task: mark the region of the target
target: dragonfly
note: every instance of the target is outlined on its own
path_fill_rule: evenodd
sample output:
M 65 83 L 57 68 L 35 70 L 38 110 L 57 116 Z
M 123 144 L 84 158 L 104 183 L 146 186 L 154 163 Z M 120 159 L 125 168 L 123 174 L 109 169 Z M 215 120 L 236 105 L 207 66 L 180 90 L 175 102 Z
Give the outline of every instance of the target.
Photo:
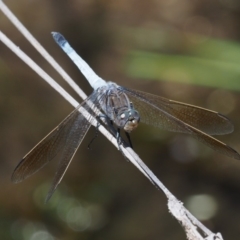
M 117 128 L 116 136 L 119 145 L 121 142 L 120 130 L 123 130 L 127 135 L 137 128 L 140 122 L 170 131 L 188 134 L 217 152 L 236 159 L 240 159 L 239 153 L 229 146 L 210 135 L 223 135 L 233 132 L 234 128 L 233 125 L 227 117 L 217 112 L 192 105 L 172 100 L 141 91 L 120 86 L 115 83 L 106 81 L 98 76 L 90 67 L 76 52 L 67 41 L 60 33 L 54 32 L 52 34 L 55 41 L 76 65 L 85 76 L 93 89 L 92 94 L 87 98 L 29 152 L 23 158 L 16 167 L 12 175 L 12 181 L 15 183 L 22 181 L 38 171 L 56 157 L 59 159 L 58 166 L 50 188 L 46 197 L 46 202 L 50 199 L 66 172 L 75 154 L 91 125 L 91 118 L 103 117 L 107 120 L 105 123 L 110 130 L 113 125 Z M 81 107 L 91 114 L 86 118 L 80 111 Z

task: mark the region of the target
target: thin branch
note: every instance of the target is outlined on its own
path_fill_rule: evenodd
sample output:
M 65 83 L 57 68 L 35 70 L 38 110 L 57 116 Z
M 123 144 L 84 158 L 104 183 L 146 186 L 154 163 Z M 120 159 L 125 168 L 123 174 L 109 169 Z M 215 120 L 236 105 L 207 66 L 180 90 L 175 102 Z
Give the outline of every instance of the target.
M 185 230 L 188 239 L 191 240 L 222 240 L 221 234 L 214 234 L 208 229 L 191 214 L 188 210 L 184 208 L 183 204 L 174 197 L 171 193 L 160 181 L 131 148 L 126 148 L 121 145 L 121 150 L 128 159 L 158 188 L 162 190 L 165 194 L 168 200 L 168 206 L 169 210 L 174 217 L 181 223 Z M 46 60 L 56 67 L 54 67 L 68 82 L 73 89 L 81 96 L 85 99 L 86 95 L 82 91 L 67 74 L 55 61 L 27 30 L 11 12 L 1 0 L 0 1 L 0 8 L 8 18 L 12 21 L 19 31 L 23 33 L 27 38 L 36 48 Z M 27 64 L 48 83 L 57 91 L 68 101 L 75 107 L 78 107 L 78 102 L 73 98 L 58 84 L 45 72 L 1 32 L 0 33 L 0 40 L 8 47 Z M 119 147 L 116 140 L 103 126 L 100 126 L 99 129 L 115 147 Z M 89 119 L 89 114 L 84 108 L 80 108 L 80 112 Z M 92 125 L 96 126 L 97 122 L 94 118 L 91 122 Z M 205 239 L 198 231 L 199 228 L 202 231 L 205 237 Z
M 49 63 L 63 78 L 73 89 L 84 100 L 87 96 L 79 87 L 74 81 L 63 69 L 54 59 L 41 45 L 25 27 L 16 17 L 4 3 L 0 0 L 0 8 L 2 11 L 6 16 L 12 23 L 23 35 L 38 52 L 46 59 Z

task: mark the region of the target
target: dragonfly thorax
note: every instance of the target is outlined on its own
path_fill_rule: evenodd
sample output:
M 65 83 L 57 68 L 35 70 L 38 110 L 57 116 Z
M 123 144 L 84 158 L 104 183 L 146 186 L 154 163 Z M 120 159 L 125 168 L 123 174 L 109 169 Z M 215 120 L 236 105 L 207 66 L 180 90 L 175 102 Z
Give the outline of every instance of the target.
M 99 95 L 98 99 L 98 104 L 109 119 L 114 122 L 115 125 L 119 128 L 129 133 L 137 127 L 140 120 L 140 117 L 138 111 L 136 111 L 132 103 L 124 92 L 120 89 L 119 90 L 119 86 L 114 83 L 110 82 L 108 82 L 108 84 L 99 88 L 98 89 L 97 91 Z

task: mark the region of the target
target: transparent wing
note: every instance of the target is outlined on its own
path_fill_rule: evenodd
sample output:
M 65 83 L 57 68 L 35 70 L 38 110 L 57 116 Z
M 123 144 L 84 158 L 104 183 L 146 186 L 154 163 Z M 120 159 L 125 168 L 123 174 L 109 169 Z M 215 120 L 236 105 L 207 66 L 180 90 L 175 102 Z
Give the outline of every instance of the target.
M 15 169 L 12 176 L 12 181 L 16 183 L 22 181 L 36 172 L 46 165 L 49 162 L 57 155 L 61 156 L 60 157 L 59 164 L 51 187 L 48 193 L 46 201 L 51 197 L 51 196 L 64 175 L 75 153 L 82 141 L 84 137 L 91 125 L 87 119 L 78 111 L 81 106 L 90 111 L 90 108 L 87 102 L 91 97 L 91 103 L 96 97 L 94 92 L 91 96 L 80 105 L 71 113 L 54 129 L 40 142 L 21 160 Z M 92 109 L 90 113 L 93 113 Z
M 217 112 L 195 106 L 171 100 L 151 94 L 121 87 L 122 90 L 126 92 L 133 101 L 136 108 L 141 113 L 140 117 L 143 122 L 171 131 L 182 131 L 176 126 L 172 126 L 168 121 L 168 117 L 163 113 L 167 113 L 184 122 L 208 134 L 213 135 L 222 135 L 230 133 L 234 130 L 233 124 L 224 116 Z M 149 105 L 155 106 L 149 110 Z M 161 109 L 161 112 L 158 110 Z
M 119 89 L 125 92 L 133 103 L 134 106 L 140 115 L 140 121 L 158 127 L 171 131 L 186 133 L 191 134 L 195 138 L 201 142 L 207 145 L 218 152 L 237 159 L 240 159 L 240 155 L 236 151 L 225 144 L 207 134 L 225 134 L 233 131 L 233 127 L 231 123 L 228 119 L 216 112 L 211 111 L 206 109 L 200 108 L 190 105 L 169 100 L 147 93 L 130 89 L 119 87 Z M 205 131 L 206 133 L 202 132 Z
M 71 118 L 69 125 L 70 123 L 72 127 L 67 129 L 68 133 L 67 137 L 63 146 L 62 145 L 63 149 L 60 158 L 59 164 L 52 183 L 46 198 L 47 202 L 51 197 L 53 193 L 56 189 L 58 185 L 61 181 L 74 156 L 77 150 L 85 136 L 91 125 L 87 119 L 81 114 L 77 111 Z

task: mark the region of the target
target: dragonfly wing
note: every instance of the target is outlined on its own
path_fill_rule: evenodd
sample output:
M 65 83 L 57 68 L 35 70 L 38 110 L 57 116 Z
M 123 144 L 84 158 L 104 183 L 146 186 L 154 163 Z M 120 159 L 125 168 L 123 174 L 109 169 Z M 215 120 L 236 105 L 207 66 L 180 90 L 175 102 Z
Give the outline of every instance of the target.
M 58 126 L 54 129 L 40 142 L 27 154 L 24 157 L 19 163 L 15 169 L 12 176 L 12 181 L 16 183 L 22 181 L 36 172 L 46 165 L 49 162 L 57 155 L 61 156 L 58 168 L 53 183 L 53 185 L 50 190 L 49 195 L 50 196 L 56 188 L 61 180 L 73 157 L 76 151 L 88 130 L 91 124 L 84 117 L 79 111 L 80 106 L 85 108 L 85 109 L 90 111 L 94 116 L 94 111 L 90 110 L 90 106 L 93 104 L 96 99 L 97 94 L 95 91 L 94 93 L 65 118 Z
M 228 118 L 217 112 L 191 105 L 171 100 L 151 94 L 135 90 L 124 88 L 122 88 L 133 102 L 136 109 L 140 112 L 141 120 L 146 123 L 160 127 L 170 131 L 181 131 L 177 126 L 173 126 L 168 122 L 168 118 L 163 112 L 167 113 L 184 122 L 210 135 L 222 135 L 227 134 L 233 132 L 234 128 L 233 125 Z M 155 106 L 149 111 L 149 105 Z M 159 112 L 159 109 L 161 109 L 162 113 Z
M 157 104 L 153 101 L 155 96 L 150 94 L 146 94 L 141 92 L 123 88 L 124 91 L 128 96 L 133 103 L 137 111 L 139 111 L 140 116 L 140 120 L 146 123 L 154 126 L 163 128 L 167 130 L 191 134 L 194 138 L 205 144 L 216 151 L 223 154 L 236 159 L 240 159 L 240 154 L 224 143 L 199 130 L 195 127 L 190 125 L 188 121 L 183 121 L 182 117 L 177 118 L 176 113 L 175 115 L 170 111 L 163 105 L 163 108 L 161 105 Z
M 182 128 L 183 127 L 186 128 L 189 134 L 190 134 L 196 139 L 205 144 L 214 150 L 229 157 L 234 158 L 240 160 L 240 154 L 235 150 L 229 146 L 213 137 L 191 126 L 187 124 L 183 124 Z
M 43 139 L 28 153 L 24 156 L 15 169 L 12 176 L 12 181 L 16 183 L 22 181 L 26 178 L 30 176 L 39 170 L 43 167 L 54 158 L 57 154 L 61 152 L 65 144 L 69 134 L 72 127 L 71 125 L 72 119 L 77 119 L 75 118 L 79 115 L 78 108 L 71 113 L 54 129 Z
M 60 158 L 57 170 L 54 177 L 53 181 L 47 195 L 46 200 L 47 201 L 49 200 L 56 189 L 58 185 L 61 181 L 73 158 L 77 150 L 85 136 L 91 125 L 89 121 L 80 113 L 77 111 L 71 119 L 70 124 L 71 122 L 71 128 L 67 129 L 68 130 L 68 134 L 63 147 Z

